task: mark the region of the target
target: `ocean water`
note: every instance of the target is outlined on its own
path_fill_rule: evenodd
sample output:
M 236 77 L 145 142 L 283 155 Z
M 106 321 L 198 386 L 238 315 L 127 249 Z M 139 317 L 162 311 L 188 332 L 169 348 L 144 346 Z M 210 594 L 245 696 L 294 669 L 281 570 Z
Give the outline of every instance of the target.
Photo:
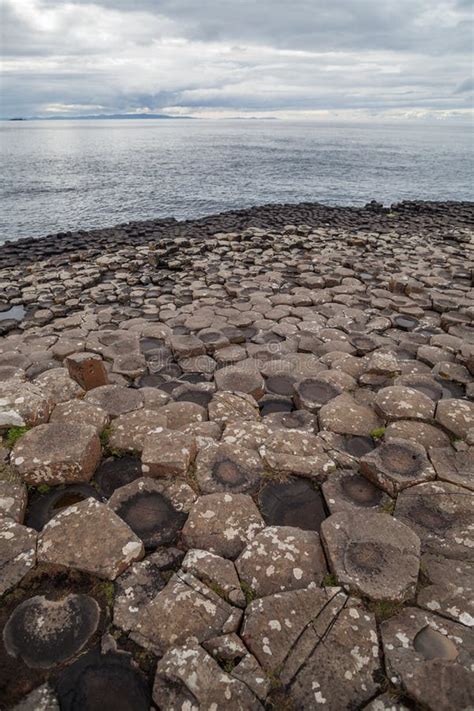
M 0 182 L 0 242 L 23 237 L 39 237 L 54 232 L 110 226 L 122 222 L 160 217 L 190 218 L 237 208 L 273 202 L 316 201 L 332 205 L 361 205 L 374 198 L 386 204 L 404 199 L 473 200 L 474 154 L 473 134 L 470 126 L 447 124 L 330 124 L 303 122 L 244 120 L 91 120 L 87 121 L 48 121 L 0 122 L 1 159 Z

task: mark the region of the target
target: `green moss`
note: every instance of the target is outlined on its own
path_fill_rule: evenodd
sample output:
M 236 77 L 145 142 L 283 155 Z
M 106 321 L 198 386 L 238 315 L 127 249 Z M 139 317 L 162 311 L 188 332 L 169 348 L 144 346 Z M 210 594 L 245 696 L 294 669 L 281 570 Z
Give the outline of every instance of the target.
M 331 573 L 329 573 L 324 576 L 322 583 L 322 586 L 327 587 L 335 587 L 339 586 L 339 584 L 335 575 Z
M 243 592 L 246 599 L 246 603 L 247 605 L 254 601 L 257 598 L 256 591 L 244 581 L 241 581 L 241 588 Z
M 207 584 L 218 596 L 224 599 L 226 599 L 226 594 L 224 590 L 219 584 L 215 582 L 209 581 Z
M 98 583 L 95 587 L 95 593 L 99 596 L 103 597 L 108 607 L 111 608 L 114 602 L 115 590 L 114 583 L 109 581 L 103 581 L 105 582 Z
M 100 433 L 99 437 L 103 448 L 108 449 L 109 440 L 111 433 L 111 428 L 112 427 L 108 426 L 104 428 L 104 430 Z
M 392 500 L 387 501 L 381 508 L 381 512 L 383 512 L 387 513 L 391 515 L 394 513 L 396 503 L 395 500 L 390 499 Z
M 370 432 L 370 436 L 375 440 L 381 439 L 384 436 L 386 427 L 378 427 L 380 428 L 376 428 Z
M 369 609 L 373 612 L 378 622 L 382 622 L 398 613 L 402 607 L 401 603 L 389 601 L 372 601 L 368 603 Z
M 10 428 L 7 432 L 6 439 L 6 446 L 12 449 L 17 442 L 30 428 L 26 426 L 22 427 L 14 427 Z
M 37 492 L 41 494 L 47 494 L 50 490 L 50 486 L 46 484 L 41 484 L 37 487 L 36 488 Z

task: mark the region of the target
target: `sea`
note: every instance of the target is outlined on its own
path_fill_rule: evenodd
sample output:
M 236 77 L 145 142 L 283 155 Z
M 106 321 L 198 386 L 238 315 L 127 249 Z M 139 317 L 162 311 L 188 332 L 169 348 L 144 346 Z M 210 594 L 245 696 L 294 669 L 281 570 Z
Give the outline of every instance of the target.
M 330 205 L 362 205 L 373 199 L 388 205 L 404 199 L 444 200 L 474 200 L 474 146 L 472 125 L 450 123 L 335 123 L 271 120 L 126 119 L 122 120 L 49 120 L 0 122 L 0 242 L 28 237 L 39 237 L 59 232 L 106 227 L 125 222 L 172 216 L 182 220 L 261 204 L 315 201 Z

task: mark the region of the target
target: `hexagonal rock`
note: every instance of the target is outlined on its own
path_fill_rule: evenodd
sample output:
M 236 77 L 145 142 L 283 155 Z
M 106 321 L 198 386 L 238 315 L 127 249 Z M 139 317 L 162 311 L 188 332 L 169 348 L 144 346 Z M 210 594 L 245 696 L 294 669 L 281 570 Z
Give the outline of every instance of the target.
M 263 520 L 256 506 L 250 496 L 242 494 L 217 493 L 200 497 L 193 507 L 183 530 L 183 541 L 188 548 L 197 548 L 207 550 L 225 558 L 235 559 L 243 549 L 265 525 Z
M 429 450 L 429 455 L 433 466 L 439 479 L 464 487 L 474 492 L 474 447 L 467 448 L 469 449 L 457 451 L 451 448 L 434 448 Z
M 423 446 L 427 450 L 433 447 L 448 447 L 450 444 L 450 440 L 447 434 L 441 428 L 423 421 L 407 420 L 399 420 L 390 423 L 387 427 L 384 433 L 384 442 L 393 439 L 397 439 L 410 440 Z
M 0 594 L 3 594 L 16 585 L 36 563 L 36 554 L 37 532 L 8 518 L 0 518 Z
M 390 506 L 392 499 L 378 487 L 363 476 L 349 470 L 344 470 L 333 472 L 322 485 L 323 494 L 327 505 L 331 513 L 342 511 L 349 511 L 354 509 L 358 509 L 383 512 L 386 507 Z
M 207 352 L 204 344 L 198 337 L 191 335 L 175 335 L 170 337 L 170 344 L 174 354 L 178 358 L 188 358 L 194 356 L 204 355 Z
M 146 436 L 144 441 L 142 455 L 142 471 L 146 476 L 155 477 L 176 475 L 181 476 L 185 475 L 196 454 L 196 444 L 194 436 L 176 431 L 164 430 L 160 432 L 155 432 Z
M 474 427 L 474 403 L 466 400 L 454 399 L 441 400 L 437 405 L 436 412 L 436 420 L 451 433 L 460 438 L 466 438 L 469 429 Z
M 61 403 L 56 406 L 51 414 L 49 421 L 50 423 L 55 422 L 67 424 L 82 424 L 86 423 L 94 428 L 97 434 L 100 434 L 107 425 L 109 421 L 109 416 L 102 408 L 80 399 L 76 399 Z
M 13 707 L 12 711 L 60 711 L 59 703 L 53 691 L 48 684 L 43 684 L 35 689 L 22 699 L 18 704 Z
M 208 418 L 206 408 L 196 403 L 183 401 L 185 402 L 170 402 L 156 411 L 167 419 L 167 427 L 171 430 L 179 430 L 192 424 L 206 421 Z
M 241 392 L 250 395 L 257 400 L 261 399 L 265 392 L 264 380 L 258 371 L 249 368 L 245 369 L 243 365 L 241 366 L 230 366 L 222 368 L 215 372 L 215 382 L 218 389 L 222 391 Z
M 472 561 L 461 561 L 429 554 L 422 555 L 421 565 L 425 580 L 430 581 L 418 591 L 417 602 L 419 606 L 447 617 L 468 627 L 474 627 L 474 565 Z
M 0 480 L 0 518 L 6 517 L 11 519 L 21 524 L 23 521 L 28 499 L 27 488 L 20 478 L 16 480 L 13 476 L 10 480 Z
M 95 353 L 81 352 L 69 355 L 65 360 L 65 364 L 71 377 L 80 385 L 82 389 L 88 391 L 97 387 L 108 384 L 108 377 L 104 364 L 100 355 Z
M 89 391 L 85 396 L 85 401 L 91 403 L 100 407 L 107 412 L 110 417 L 114 418 L 118 416 L 138 409 L 143 406 L 143 397 L 139 390 L 123 387 L 119 385 L 104 385 Z
M 53 398 L 37 384 L 15 380 L 8 380 L 0 384 L 0 427 L 28 426 L 32 427 L 47 422 L 55 403 Z
M 139 353 L 132 353 L 115 356 L 113 362 L 112 372 L 119 374 L 131 379 L 137 378 L 145 372 L 147 367 L 146 365 L 146 361 L 143 355 Z
M 380 668 L 375 621 L 373 615 L 365 612 L 360 602 L 347 597 L 337 588 L 314 588 L 276 594 L 252 602 L 247 608 L 241 635 L 247 647 L 266 671 L 273 673 L 280 668 L 280 680 L 285 686 L 289 685 L 288 696 L 294 707 L 300 709 L 312 709 L 321 704 L 333 711 L 356 707 L 370 699 L 378 689 L 374 677 Z
M 390 495 L 394 496 L 400 491 L 416 484 L 436 478 L 436 474 L 427 457 L 424 447 L 414 442 L 394 438 L 382 444 L 371 452 L 360 459 L 359 472 Z
M 159 549 L 141 561 L 132 564 L 118 579 L 115 584 L 116 590 L 113 612 L 114 625 L 127 632 L 135 630 L 138 619 L 138 614 L 141 608 L 153 600 L 158 592 L 166 586 L 167 582 L 166 573 L 180 563 L 185 554 L 175 548 L 168 547 Z
M 167 420 L 166 416 L 154 410 L 141 409 L 120 416 L 113 420 L 110 429 L 108 444 L 110 448 L 125 451 L 132 451 L 141 452 L 143 448 L 145 438 L 147 435 L 161 432 L 167 427 Z
M 246 684 L 223 671 L 216 661 L 198 645 L 190 643 L 185 646 L 170 649 L 159 662 L 157 666 L 153 690 L 153 699 L 159 708 L 180 709 L 218 709 L 223 706 L 234 711 L 261 711 L 263 707 Z
M 43 596 L 37 596 L 27 599 L 17 606 L 6 623 L 3 634 L 4 644 L 9 655 L 21 659 L 30 668 L 50 669 L 78 655 L 97 629 L 100 617 L 100 608 L 94 598 L 84 595 L 70 594 L 59 600 L 50 600 Z
M 152 601 L 141 607 L 137 617 L 136 632 L 132 631 L 131 637 L 140 645 L 158 655 L 164 654 L 170 648 L 184 643 L 190 636 L 196 638 L 200 643 L 225 632 L 235 632 L 238 628 L 242 613 L 238 608 L 233 607 L 194 576 L 181 571 L 172 577 L 164 589 L 157 594 Z
M 402 687 L 416 702 L 424 707 L 438 711 L 450 711 L 454 709 L 470 709 L 473 697 L 474 685 L 472 674 L 472 660 L 474 653 L 474 640 L 472 634 L 463 626 L 416 608 L 409 607 L 380 625 L 388 677 L 392 683 Z
M 230 561 L 203 550 L 194 549 L 187 552 L 182 564 L 182 570 L 193 575 L 209 587 L 231 604 L 243 608 L 246 606 L 246 601 L 245 596 L 241 588 L 239 579 L 234 564 Z
M 261 477 L 264 473 L 264 465 L 258 454 L 238 446 L 224 443 L 215 443 L 204 447 L 198 454 L 195 461 L 195 476 L 201 492 L 208 494 L 227 491 L 238 493 L 253 493 L 259 488 Z
M 405 490 L 398 496 L 394 515 L 413 529 L 418 535 L 421 541 L 423 551 L 446 556 L 450 558 L 465 559 L 472 558 L 473 537 L 472 532 L 472 514 L 473 496 L 463 488 L 448 483 L 436 481 L 418 485 Z
M 44 526 L 38 540 L 38 561 L 61 565 L 83 571 L 106 579 L 113 580 L 130 566 L 131 562 L 143 558 L 144 550 L 142 541 L 135 535 L 126 523 L 107 506 L 91 498 L 62 510 Z
M 35 485 L 44 484 L 52 485 L 82 481 L 86 482 L 90 480 L 101 458 L 101 450 L 100 441 L 93 427 L 86 425 L 53 423 L 41 425 L 25 433 L 17 442 L 12 452 L 12 461 L 16 470 L 27 484 Z
M 265 422 L 249 421 L 243 421 L 235 420 L 226 424 L 222 437 L 222 442 L 232 446 L 237 445 L 246 450 L 251 450 L 258 451 L 260 447 L 264 444 L 275 430 L 269 426 Z
M 264 418 L 266 426 L 276 429 L 282 429 L 291 431 L 296 430 L 306 432 L 313 434 L 318 431 L 318 425 L 316 416 L 304 410 L 298 410 L 291 412 L 276 412 L 268 415 Z
M 322 478 L 334 470 L 336 465 L 323 450 L 321 442 L 316 436 L 305 432 L 280 430 L 271 435 L 259 449 L 260 454 L 267 465 L 271 470 L 280 474 L 301 476 L 311 478 Z
M 314 413 L 318 411 L 322 406 L 342 393 L 342 388 L 332 383 L 327 382 L 321 378 L 307 378 L 297 383 L 294 387 L 294 399 L 297 408 L 307 410 Z
M 80 385 L 74 380 L 70 376 L 66 368 L 52 368 L 41 374 L 35 380 L 35 384 L 39 385 L 53 399 L 55 403 L 65 402 L 74 398 L 81 396 L 84 392 Z
M 216 392 L 213 397 L 208 406 L 209 420 L 222 424 L 235 420 L 244 421 L 258 421 L 260 418 L 258 404 L 254 398 L 247 394 L 243 393 L 221 392 Z
M 426 420 L 433 419 L 436 405 L 433 400 L 423 393 L 413 388 L 398 386 L 391 386 L 379 390 L 375 399 L 375 406 L 380 415 L 387 420 L 392 420 L 408 418 Z
M 147 549 L 174 542 L 178 536 L 185 522 L 190 509 L 197 497 L 196 493 L 185 483 L 167 479 L 155 480 L 148 477 L 143 477 L 115 490 L 108 502 L 109 506 L 129 525 L 132 530 L 143 542 Z
M 369 435 L 373 430 L 378 428 L 382 425 L 382 421 L 372 408 L 368 406 L 358 404 L 351 395 L 344 393 L 322 406 L 319 412 L 319 421 L 320 429 L 324 429 L 341 434 L 348 434 L 364 436 Z
M 305 531 L 292 527 L 268 527 L 259 533 L 254 539 L 242 552 L 235 563 L 240 579 L 253 590 L 257 597 L 262 597 L 279 592 L 304 588 L 313 583 L 320 585 L 327 571 L 325 559 L 318 534 L 312 531 Z
M 420 540 L 413 531 L 402 523 L 383 513 L 368 513 L 355 510 L 335 513 L 323 522 L 321 528 L 321 537 L 331 570 L 335 575 L 338 581 L 348 589 L 375 600 L 403 601 L 413 593 L 418 579 L 420 548 Z

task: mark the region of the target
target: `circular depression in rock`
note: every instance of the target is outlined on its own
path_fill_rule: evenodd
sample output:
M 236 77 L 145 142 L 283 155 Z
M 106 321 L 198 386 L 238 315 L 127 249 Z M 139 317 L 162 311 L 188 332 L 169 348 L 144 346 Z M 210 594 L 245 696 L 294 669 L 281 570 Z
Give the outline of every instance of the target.
M 437 659 L 454 660 L 458 655 L 458 650 L 453 642 L 449 638 L 427 625 L 416 634 L 413 643 L 414 648 L 418 652 L 427 660 Z
M 359 458 L 372 451 L 375 447 L 373 439 L 367 436 L 344 436 L 344 447 L 347 453 L 354 457 Z
M 143 542 L 146 548 L 154 548 L 158 546 L 175 542 L 187 518 L 187 514 L 177 511 L 168 499 L 158 492 L 145 491 L 136 494 L 121 503 L 116 512 L 130 527 L 133 531 Z
M 276 413 L 290 413 L 293 409 L 293 404 L 292 400 L 277 397 L 273 398 L 270 396 L 266 396 L 259 401 L 260 413 L 262 417 L 264 417 Z
M 272 424 L 291 430 L 303 430 L 311 432 L 316 431 L 317 427 L 317 423 L 314 415 L 304 410 L 295 410 L 291 412 L 287 412 L 279 411 L 272 416 L 271 421 Z
M 259 495 L 259 503 L 262 515 L 267 525 L 288 526 L 294 526 L 306 530 L 313 530 L 319 532 L 322 521 L 327 517 L 326 511 L 321 493 L 305 481 L 294 480 L 286 482 L 271 482 L 264 487 Z
M 165 345 L 164 341 L 161 339 L 150 337 L 141 338 L 139 343 L 142 354 L 155 350 L 162 349 Z
M 407 315 L 396 316 L 393 320 L 393 323 L 396 327 L 406 331 L 410 331 L 414 329 L 419 325 L 419 321 L 415 318 Z
M 363 541 L 354 541 L 349 543 L 345 551 L 344 558 L 344 566 L 348 573 L 357 576 L 357 575 L 378 574 L 382 571 L 386 561 L 386 552 L 382 546 L 375 542 Z
M 103 462 L 95 473 L 94 478 L 100 490 L 104 497 L 109 498 L 116 489 L 130 483 L 136 479 L 142 476 L 141 461 L 134 457 L 125 456 L 125 457 L 107 459 Z
M 384 495 L 382 491 L 369 481 L 361 476 L 356 475 L 342 479 L 340 486 L 343 493 L 347 498 L 361 506 L 372 507 L 380 503 Z
M 189 388 L 178 395 L 174 400 L 181 402 L 191 402 L 206 408 L 212 399 L 214 393 L 212 392 L 200 390 Z
M 151 373 L 140 377 L 137 382 L 139 388 L 146 387 L 161 387 L 162 384 L 166 382 L 166 380 L 164 376 L 155 373 Z
M 95 488 L 87 484 L 74 484 L 66 486 L 58 487 L 44 494 L 37 492 L 34 493 L 29 503 L 25 519 L 25 525 L 38 531 L 42 530 L 45 524 L 63 509 L 73 505 L 91 497 L 100 500 L 101 496 Z
M 418 525 L 433 532 L 438 535 L 449 530 L 452 524 L 452 520 L 451 515 L 446 512 L 439 510 L 434 499 L 429 502 L 425 500 L 415 499 L 414 503 L 410 507 L 410 518 Z M 408 494 L 413 496 L 413 494 Z
M 419 471 L 422 460 L 421 456 L 416 452 L 414 452 L 408 444 L 406 446 L 398 443 L 391 443 L 389 442 L 384 444 L 379 448 L 378 452 L 382 465 L 391 472 L 400 476 L 405 476 L 409 477 L 413 476 Z
M 294 385 L 296 382 L 296 378 L 288 374 L 281 374 L 279 375 L 272 375 L 267 378 L 265 384 L 267 391 L 274 394 L 285 396 L 291 396 L 294 391 Z
M 17 606 L 8 620 L 3 633 L 5 647 L 11 656 L 20 657 L 29 667 L 46 669 L 54 667 L 77 655 L 96 631 L 100 617 L 100 608 L 94 599 L 86 595 L 71 594 L 59 601 L 49 600 L 43 596 L 35 596 Z
M 297 388 L 297 391 L 299 395 L 304 401 L 317 403 L 322 405 L 340 394 L 340 389 L 328 382 L 314 378 L 309 378 L 300 382 Z

